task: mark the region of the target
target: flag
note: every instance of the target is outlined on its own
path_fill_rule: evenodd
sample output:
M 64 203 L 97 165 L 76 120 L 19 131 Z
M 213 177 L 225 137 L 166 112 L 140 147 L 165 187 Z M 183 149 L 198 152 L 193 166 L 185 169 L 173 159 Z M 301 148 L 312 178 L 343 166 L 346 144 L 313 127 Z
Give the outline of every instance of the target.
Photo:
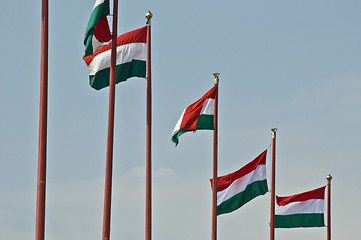
M 228 213 L 234 211 L 253 199 L 258 196 L 266 194 L 268 190 L 266 174 L 266 158 L 267 150 L 264 151 L 252 161 L 237 171 L 227 175 L 223 176 L 217 177 L 217 215 Z M 213 187 L 213 179 L 211 179 L 211 184 Z
M 145 26 L 117 37 L 116 62 L 116 83 L 122 82 L 132 77 L 139 77 L 146 78 L 146 66 L 147 48 L 146 43 L 147 27 Z M 93 54 L 83 58 L 90 70 L 89 80 L 92 87 L 98 90 L 103 88 L 109 86 L 109 82 L 111 59 L 111 42 L 106 45 L 100 46 Z
M 98 47 L 102 45 L 102 43 L 107 42 L 111 40 L 111 35 L 108 22 L 106 16 L 109 15 L 110 10 L 109 9 L 109 0 L 96 0 L 93 10 L 88 23 L 86 31 L 84 40 L 85 52 L 84 57 L 88 56 L 94 53 Z
M 218 84 L 214 84 L 216 85 L 211 89 L 201 98 L 186 108 L 183 112 L 174 129 L 172 133 L 172 141 L 177 145 L 179 141 L 178 139 L 183 133 L 191 131 L 202 130 L 214 130 L 214 104 L 218 86 Z
M 325 186 L 324 186 L 317 189 L 302 193 L 286 197 L 280 197 L 276 196 L 277 205 L 275 212 L 275 228 L 287 228 L 310 227 L 324 227 L 324 204 Z

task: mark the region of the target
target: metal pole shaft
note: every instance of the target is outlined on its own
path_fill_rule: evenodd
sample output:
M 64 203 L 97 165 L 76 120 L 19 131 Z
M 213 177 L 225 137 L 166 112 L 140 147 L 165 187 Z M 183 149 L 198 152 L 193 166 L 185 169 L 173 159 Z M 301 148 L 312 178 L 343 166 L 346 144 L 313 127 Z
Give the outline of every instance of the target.
M 152 216 L 151 215 L 152 211 L 151 198 L 152 197 L 151 192 L 151 179 L 152 181 L 151 172 L 151 127 L 152 113 L 151 78 L 151 30 L 150 19 L 149 17 L 147 27 L 147 107 L 146 130 L 146 199 L 145 234 L 145 240 L 151 240 L 151 220 Z
M 115 97 L 115 92 L 116 70 L 116 58 L 117 36 L 117 27 L 118 5 L 118 0 L 114 0 L 113 21 L 112 45 L 111 52 L 111 66 L 110 70 L 109 91 L 109 101 L 108 124 L 107 140 L 106 161 L 105 183 L 104 198 L 103 226 L 102 240 L 110 240 L 110 231 L 111 209 L 112 183 L 113 152 L 114 126 L 114 119 Z
M 36 219 L 36 223 L 35 240 L 44 240 L 45 222 L 45 211 L 46 189 L 46 164 L 47 142 L 47 108 L 48 86 L 48 0 L 42 0 L 42 11 L 41 34 L 41 68 L 40 91 L 40 100 L 39 123 L 39 134 L 38 157 L 38 165 L 37 188 L 37 196 Z
M 332 176 L 330 175 L 328 175 L 327 178 L 328 197 L 327 206 L 327 240 L 331 240 L 331 184 Z
M 275 229 L 274 225 L 275 213 L 275 159 L 276 155 L 275 151 L 276 147 L 276 133 L 277 129 L 273 127 L 272 132 L 272 167 L 271 194 L 271 201 L 270 220 L 270 240 L 274 240 L 275 236 Z
M 218 87 L 215 98 L 214 113 L 214 124 L 213 145 L 213 183 L 212 202 L 212 240 L 216 240 L 217 238 L 217 184 L 218 162 Z M 218 84 L 218 76 L 215 76 L 216 82 L 215 84 Z

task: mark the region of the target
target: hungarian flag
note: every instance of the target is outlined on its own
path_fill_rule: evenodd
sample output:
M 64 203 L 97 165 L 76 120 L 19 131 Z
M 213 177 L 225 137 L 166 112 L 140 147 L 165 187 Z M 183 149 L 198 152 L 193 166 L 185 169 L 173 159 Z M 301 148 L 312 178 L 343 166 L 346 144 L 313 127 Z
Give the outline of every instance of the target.
M 85 51 L 84 57 L 90 55 L 94 53 L 98 47 L 102 45 L 102 43 L 107 42 L 111 40 L 111 35 L 109 27 L 107 17 L 105 16 L 109 15 L 110 10 L 109 9 L 109 0 L 96 0 L 93 10 L 88 23 L 84 39 Z
M 324 227 L 324 206 L 325 186 L 324 186 L 317 189 L 302 193 L 286 197 L 280 197 L 276 196 L 276 201 L 277 205 L 275 212 L 275 228 L 288 228 L 311 227 Z
M 192 104 L 184 110 L 174 129 L 172 133 L 172 141 L 177 145 L 179 142 L 178 138 L 184 133 L 191 131 L 195 132 L 197 130 L 214 130 L 214 104 L 218 87 L 218 84 L 214 84 L 216 85 L 208 91 L 204 96 L 197 101 Z
M 147 27 L 145 26 L 117 37 L 116 62 L 116 83 L 122 82 L 132 77 L 139 77 L 146 78 L 146 64 L 147 48 L 146 43 Z M 89 80 L 92 87 L 98 90 L 103 88 L 109 86 L 109 82 L 111 59 L 111 42 L 106 45 L 101 46 L 92 54 L 83 58 L 90 70 Z
M 237 171 L 227 175 L 223 176 L 217 177 L 217 215 L 228 213 L 234 211 L 253 199 L 258 196 L 266 194 L 268 190 L 266 174 L 266 160 L 267 150 L 264 151 L 252 161 Z M 213 186 L 213 179 L 211 179 L 211 186 Z

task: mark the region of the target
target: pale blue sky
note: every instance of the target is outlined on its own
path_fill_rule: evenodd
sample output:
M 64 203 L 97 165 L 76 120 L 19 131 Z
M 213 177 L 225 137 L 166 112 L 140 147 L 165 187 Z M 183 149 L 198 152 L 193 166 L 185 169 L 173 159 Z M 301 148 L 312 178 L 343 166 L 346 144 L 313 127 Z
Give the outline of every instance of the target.
M 213 84 L 212 72 L 220 72 L 219 105 L 219 175 L 235 171 L 261 153 L 271 142 L 271 127 L 279 128 L 277 139 L 277 195 L 289 195 L 309 190 L 326 184 L 326 175 L 330 173 L 333 177 L 332 207 L 333 238 L 353 239 L 360 224 L 361 208 L 359 204 L 361 185 L 359 179 L 361 164 L 359 153 L 361 142 L 361 1 L 336 1 L 267 1 L 263 0 L 251 1 L 164 1 L 160 0 L 132 1 L 121 0 L 119 4 L 118 32 L 122 33 L 144 26 L 146 20 L 144 15 L 149 8 L 154 16 L 152 21 L 153 145 L 153 238 L 161 240 L 176 239 L 208 239 L 211 233 L 211 191 L 208 179 L 212 177 L 212 131 L 183 134 L 176 149 L 170 139 L 171 133 L 183 109 L 203 95 Z M 88 84 L 88 70 L 82 59 L 84 49 L 83 36 L 95 0 L 50 1 L 49 44 L 49 77 L 46 240 L 101 239 L 108 102 L 108 89 L 94 91 Z M 35 1 L 7 1 L 2 4 L 0 45 L 2 78 L 0 90 L 0 107 L 2 114 L 0 129 L 1 162 L 0 175 L 0 239 L 24 240 L 34 238 L 38 137 L 40 65 L 40 38 L 41 0 Z M 132 79 L 116 86 L 116 96 L 113 203 L 111 234 L 112 239 L 144 239 L 145 87 L 145 79 Z M 254 200 L 236 212 L 219 217 L 218 239 L 266 239 L 269 235 L 269 193 Z M 276 240 L 326 239 L 326 228 L 309 229 L 276 230 Z

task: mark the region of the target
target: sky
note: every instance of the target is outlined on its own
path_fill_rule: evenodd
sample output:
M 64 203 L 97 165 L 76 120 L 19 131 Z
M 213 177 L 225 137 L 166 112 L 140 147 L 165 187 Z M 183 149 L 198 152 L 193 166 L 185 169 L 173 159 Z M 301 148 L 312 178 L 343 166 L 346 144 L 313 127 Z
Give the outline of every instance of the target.
M 211 190 L 209 180 L 212 176 L 212 131 L 201 131 L 183 134 L 177 147 L 170 140 L 172 131 L 184 108 L 198 99 L 213 86 L 213 72 L 220 72 L 219 95 L 219 175 L 225 175 L 242 167 L 271 145 L 271 128 L 278 127 L 276 147 L 276 194 L 282 196 L 292 195 L 326 185 L 326 175 L 332 174 L 332 238 L 337 239 L 354 239 L 360 223 L 361 208 L 359 204 L 361 197 L 359 174 L 361 167 L 359 152 L 361 144 L 361 2 L 357 0 L 337 1 L 333 0 L 219 1 L 192 0 L 176 1 L 152 0 L 129 1 L 121 0 L 119 4 L 118 33 L 123 33 L 144 26 L 146 21 L 144 15 L 149 9 L 153 13 L 152 26 L 152 92 L 153 96 L 152 155 L 153 172 L 152 193 L 152 238 L 160 240 L 209 239 L 211 235 Z M 45 238 L 50 240 L 101 239 L 102 224 L 108 103 L 108 88 L 98 91 L 91 88 L 88 82 L 89 71 L 82 59 L 84 51 L 83 41 L 87 23 L 95 1 L 91 0 L 63 1 L 49 2 L 49 63 L 46 210 Z M 41 0 L 36 1 L 7 1 L 2 4 L 0 49 L 2 57 L 0 61 L 2 76 L 0 91 L 1 122 L 0 127 L 1 164 L 0 173 L 0 239 L 22 240 L 35 238 L 35 226 L 39 117 L 41 15 Z M 116 85 L 113 185 L 111 231 L 111 239 L 144 239 L 145 187 L 145 155 L 146 83 L 144 79 L 134 78 Z M 269 235 L 270 192 L 251 201 L 235 212 L 218 217 L 218 239 L 267 239 Z M 276 240 L 326 239 L 326 228 L 276 229 Z M 270 154 L 270 150 L 267 160 L 268 182 L 270 186 Z

